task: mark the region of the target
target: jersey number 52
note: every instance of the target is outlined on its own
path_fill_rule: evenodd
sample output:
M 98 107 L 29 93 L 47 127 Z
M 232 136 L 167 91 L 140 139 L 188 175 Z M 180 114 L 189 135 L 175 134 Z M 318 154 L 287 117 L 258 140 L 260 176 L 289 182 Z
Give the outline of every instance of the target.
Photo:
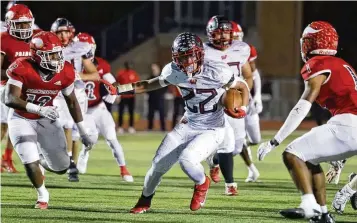
M 185 89 L 187 88 L 181 90 L 186 91 L 190 92 L 182 98 L 185 100 L 185 104 L 188 110 L 189 110 L 194 113 L 198 113 L 203 114 L 207 113 L 214 112 L 217 110 L 217 104 L 214 104 L 211 109 L 206 110 L 205 105 L 211 101 L 217 94 L 217 91 L 214 89 L 196 89 L 196 91 L 195 91 L 192 89 Z M 197 102 L 193 102 L 193 100 L 191 99 L 200 94 L 210 94 L 207 98 L 198 103 L 198 105 L 197 107 Z

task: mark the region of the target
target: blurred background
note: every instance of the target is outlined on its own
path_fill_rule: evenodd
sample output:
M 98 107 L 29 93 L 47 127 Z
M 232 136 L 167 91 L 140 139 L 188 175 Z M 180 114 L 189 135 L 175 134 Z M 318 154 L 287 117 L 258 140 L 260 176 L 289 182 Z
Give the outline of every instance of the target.
M 302 63 L 300 56 L 300 50 L 299 39 L 305 26 L 314 20 L 324 20 L 330 22 L 336 29 L 340 36 L 338 56 L 342 57 L 354 67 L 357 68 L 357 58 L 356 54 L 357 46 L 357 18 L 356 14 L 357 2 L 280 2 L 200 1 L 155 1 L 147 2 L 133 1 L 129 2 L 81 1 L 21 1 L 20 3 L 28 5 L 34 15 L 36 24 L 43 30 L 48 30 L 57 17 L 64 17 L 70 20 L 75 27 L 77 32 L 87 32 L 94 36 L 97 44 L 97 55 L 106 59 L 110 62 L 114 77 L 123 69 L 125 64 L 138 79 L 145 79 L 156 75 L 162 66 L 171 61 L 171 53 L 170 48 L 173 40 L 178 33 L 185 31 L 191 31 L 201 36 L 205 41 L 205 26 L 210 17 L 217 14 L 223 14 L 240 24 L 245 32 L 244 41 L 255 46 L 258 52 L 257 66 L 262 77 L 264 109 L 261 115 L 262 123 L 262 129 L 270 129 L 280 125 L 296 102 L 300 95 L 303 88 L 303 83 L 299 74 Z M 138 130 L 152 129 L 157 130 L 167 130 L 171 129 L 173 118 L 182 116 L 182 102 L 176 94 L 175 89 L 166 89 L 151 95 L 136 95 L 134 105 L 133 125 Z M 128 110 L 122 102 L 122 108 L 118 105 L 109 106 L 115 119 L 119 121 L 118 111 L 122 109 L 123 125 L 125 129 L 129 124 Z M 2 21 L 6 11 L 7 1 L 1 1 Z M 150 118 L 155 120 L 150 125 Z M 315 125 L 311 120 L 310 124 Z

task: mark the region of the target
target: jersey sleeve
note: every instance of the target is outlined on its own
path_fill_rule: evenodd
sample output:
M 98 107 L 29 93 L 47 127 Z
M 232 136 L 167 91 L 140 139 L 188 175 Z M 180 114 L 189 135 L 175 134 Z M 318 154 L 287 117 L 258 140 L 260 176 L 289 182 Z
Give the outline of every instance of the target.
M 244 43 L 241 48 L 242 50 L 242 65 L 243 65 L 248 62 L 249 62 L 250 54 L 251 56 L 251 49 L 249 45 L 245 43 Z
M 179 71 L 176 65 L 175 66 L 172 62 L 168 64 L 162 69 L 161 75 L 159 77 L 159 81 L 161 86 L 164 87 L 171 84 L 174 85 L 178 84 L 177 80 L 176 73 L 179 72 Z
M 6 74 L 8 77 L 9 78 L 8 83 L 16 86 L 20 88 L 22 88 L 22 86 L 25 82 L 26 69 L 23 66 L 20 61 L 15 61 L 10 65 L 6 71 Z
M 322 74 L 326 73 L 331 74 L 331 70 L 328 66 L 328 63 L 325 63 L 325 61 L 323 57 L 314 57 L 305 63 L 305 64 L 301 70 L 301 74 L 304 81 L 306 81 L 321 74 Z
M 255 47 L 251 45 L 250 46 L 250 55 L 248 61 L 251 62 L 257 59 L 257 51 Z

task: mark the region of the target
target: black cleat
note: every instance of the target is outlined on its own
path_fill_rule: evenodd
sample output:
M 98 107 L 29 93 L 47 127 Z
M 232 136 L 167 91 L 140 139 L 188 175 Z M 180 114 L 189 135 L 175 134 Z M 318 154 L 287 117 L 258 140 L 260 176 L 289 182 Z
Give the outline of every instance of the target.
M 285 209 L 280 211 L 279 213 L 286 218 L 291 219 L 300 219 L 305 218 L 305 211 L 301 208 L 294 208 L 290 209 Z M 314 212 L 317 214 L 315 215 L 319 215 L 322 214 L 318 211 L 314 209 Z
M 68 172 L 68 181 L 71 182 L 79 182 L 79 178 L 78 176 L 79 172 L 77 168 L 75 166 L 74 168 L 70 168 Z
M 333 216 L 328 212 L 329 213 L 325 213 L 320 216 L 315 217 L 310 219 L 309 223 L 334 223 L 336 222 Z
M 301 208 L 293 208 L 291 209 L 286 209 L 282 210 L 279 212 L 283 217 L 291 219 L 301 219 L 305 217 L 305 213 L 303 209 Z

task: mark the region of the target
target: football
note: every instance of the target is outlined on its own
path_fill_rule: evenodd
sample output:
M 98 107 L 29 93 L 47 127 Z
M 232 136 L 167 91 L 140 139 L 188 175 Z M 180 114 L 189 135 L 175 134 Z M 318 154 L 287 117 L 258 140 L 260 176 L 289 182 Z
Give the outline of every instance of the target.
M 241 92 L 235 89 L 228 89 L 222 96 L 222 97 L 221 101 L 223 106 L 227 109 L 239 108 L 242 104 L 242 97 Z

